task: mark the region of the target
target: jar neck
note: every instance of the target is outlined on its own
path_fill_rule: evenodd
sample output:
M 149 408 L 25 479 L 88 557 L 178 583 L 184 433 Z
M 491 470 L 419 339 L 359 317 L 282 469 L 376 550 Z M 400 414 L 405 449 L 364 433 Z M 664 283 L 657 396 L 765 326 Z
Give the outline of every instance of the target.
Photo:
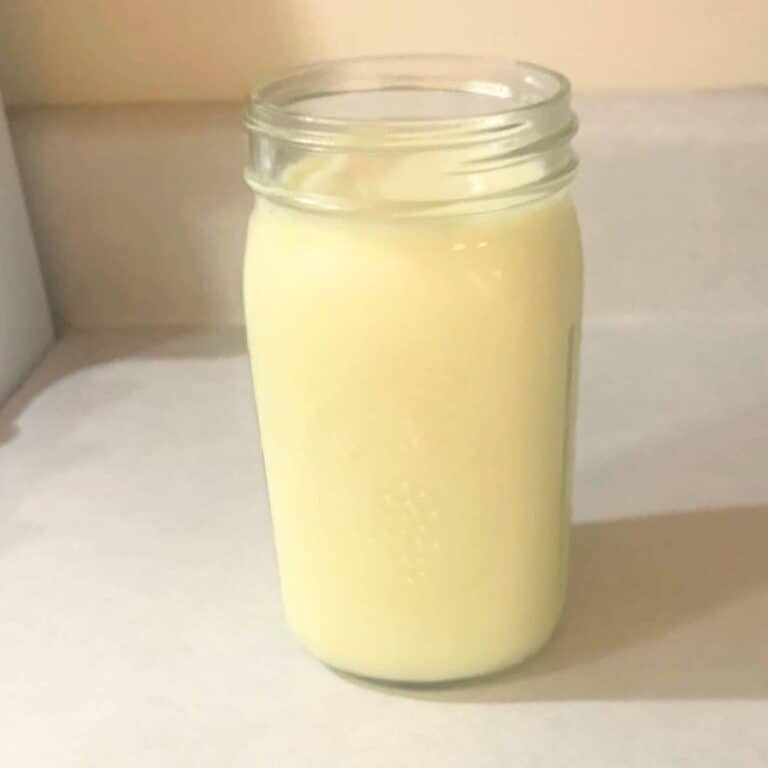
M 443 212 L 480 211 L 525 204 L 555 193 L 571 181 L 578 162 L 570 144 L 578 124 L 571 108 L 568 82 L 561 76 L 533 65 L 467 57 L 388 57 L 322 64 L 296 71 L 254 90 L 246 123 L 249 133 L 250 158 L 245 180 L 257 193 L 289 205 L 323 211 L 378 211 L 401 215 L 438 214 Z

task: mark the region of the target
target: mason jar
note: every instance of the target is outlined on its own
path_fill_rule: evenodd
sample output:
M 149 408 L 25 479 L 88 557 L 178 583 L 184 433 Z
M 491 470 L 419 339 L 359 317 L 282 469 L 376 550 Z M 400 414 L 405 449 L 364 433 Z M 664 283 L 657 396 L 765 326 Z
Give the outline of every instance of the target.
M 519 662 L 543 646 L 553 631 L 564 602 L 568 550 L 572 432 L 582 293 L 580 237 L 570 189 L 577 161 L 569 143 L 577 128 L 565 77 L 529 63 L 470 57 L 406 56 L 335 61 L 298 69 L 261 85 L 252 93 L 247 120 L 251 150 L 246 177 L 257 198 L 249 227 L 244 283 L 248 336 L 285 612 L 297 639 L 320 660 L 339 670 L 388 681 L 442 681 L 485 674 Z

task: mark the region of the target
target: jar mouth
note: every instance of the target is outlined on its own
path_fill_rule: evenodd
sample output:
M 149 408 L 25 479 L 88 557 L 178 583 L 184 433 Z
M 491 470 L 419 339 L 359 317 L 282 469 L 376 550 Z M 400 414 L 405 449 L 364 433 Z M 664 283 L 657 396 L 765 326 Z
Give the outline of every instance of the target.
M 374 149 L 414 147 L 437 148 L 462 145 L 525 129 L 536 118 L 539 137 L 559 131 L 574 121 L 570 106 L 570 83 L 562 74 L 532 63 L 488 57 L 440 54 L 404 55 L 340 59 L 301 67 L 259 84 L 251 93 L 246 123 L 247 129 L 286 141 L 321 148 L 363 147 Z
M 407 55 L 343 59 L 298 68 L 261 84 L 252 92 L 246 122 L 249 135 L 250 160 L 244 178 L 259 195 L 296 207 L 326 211 L 373 211 L 407 215 L 437 212 L 478 211 L 526 203 L 557 192 L 572 179 L 578 161 L 569 144 L 578 127 L 570 105 L 570 84 L 563 75 L 535 64 L 494 58 L 456 55 Z

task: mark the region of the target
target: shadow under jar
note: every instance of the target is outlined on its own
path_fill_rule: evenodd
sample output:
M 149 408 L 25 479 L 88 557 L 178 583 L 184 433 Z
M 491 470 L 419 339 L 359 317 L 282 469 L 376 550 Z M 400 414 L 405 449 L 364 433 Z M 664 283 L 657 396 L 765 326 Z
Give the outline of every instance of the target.
M 407 56 L 329 62 L 294 71 L 256 88 L 249 107 L 250 162 L 245 175 L 257 198 L 249 229 L 244 284 L 247 326 L 285 610 L 290 624 L 302 644 L 328 665 L 359 675 L 392 681 L 435 682 L 482 675 L 521 661 L 546 643 L 562 610 L 567 570 L 572 425 L 581 309 L 581 257 L 578 224 L 568 189 L 577 163 L 569 143 L 576 126 L 566 79 L 532 64 L 469 57 Z

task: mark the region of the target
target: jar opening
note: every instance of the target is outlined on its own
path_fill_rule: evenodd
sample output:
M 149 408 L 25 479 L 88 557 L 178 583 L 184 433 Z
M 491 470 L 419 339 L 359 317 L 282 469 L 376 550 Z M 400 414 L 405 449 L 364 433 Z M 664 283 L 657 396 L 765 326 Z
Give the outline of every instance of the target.
M 251 138 L 251 164 L 246 174 L 249 184 L 264 194 L 298 199 L 296 193 L 286 194 L 276 169 L 298 161 L 300 153 L 400 153 L 404 159 L 423 152 L 440 153 L 439 173 L 442 177 L 473 173 L 472 196 L 500 195 L 526 186 L 526 195 L 543 193 L 565 183 L 577 164 L 568 142 L 576 130 L 576 120 L 570 108 L 570 85 L 564 76 L 534 64 L 480 57 L 439 55 L 411 55 L 348 59 L 312 65 L 286 73 L 257 87 L 251 96 L 246 124 Z M 321 207 L 344 208 L 361 204 L 361 200 L 323 200 L 315 193 L 313 203 Z M 386 202 L 436 204 L 441 200 L 410 199 L 406 193 Z M 501 177 L 500 170 L 527 165 L 523 172 Z
M 297 69 L 257 86 L 251 95 L 247 124 L 250 129 L 276 133 L 311 131 L 311 136 L 294 136 L 309 143 L 336 144 L 363 137 L 373 140 L 371 127 L 379 143 L 398 145 L 405 140 L 434 142 L 441 139 L 434 133 L 446 132 L 445 139 L 455 138 L 456 130 L 468 133 L 496 127 L 523 125 L 533 111 L 546 109 L 569 113 L 570 85 L 565 77 L 553 71 L 530 63 L 469 56 L 431 55 L 408 55 L 358 58 L 320 63 Z

